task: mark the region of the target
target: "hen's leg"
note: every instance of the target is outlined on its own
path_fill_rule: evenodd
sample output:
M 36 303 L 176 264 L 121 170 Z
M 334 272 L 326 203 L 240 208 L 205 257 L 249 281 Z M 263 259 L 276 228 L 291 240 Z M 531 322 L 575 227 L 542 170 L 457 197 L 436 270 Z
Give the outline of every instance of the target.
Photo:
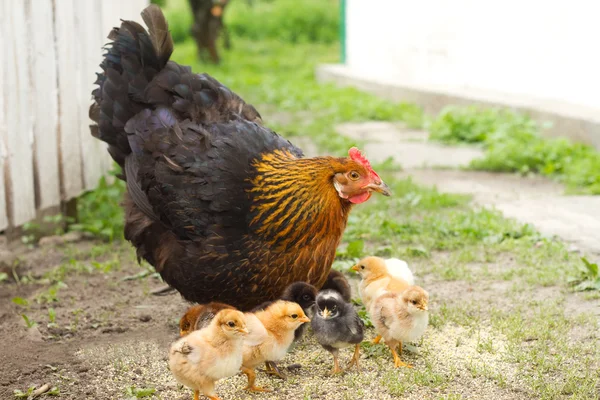
M 360 349 L 360 343 L 358 343 L 357 345 L 356 343 L 354 354 L 350 362 L 346 368 L 346 370 L 350 369 L 353 365 L 357 367 L 356 368 L 358 371 L 360 369 L 359 365 Z
M 256 374 L 253 369 L 242 367 L 241 369 L 244 374 L 248 377 L 248 384 L 245 390 L 247 390 L 255 392 L 267 392 L 271 391 L 271 390 L 255 386 Z

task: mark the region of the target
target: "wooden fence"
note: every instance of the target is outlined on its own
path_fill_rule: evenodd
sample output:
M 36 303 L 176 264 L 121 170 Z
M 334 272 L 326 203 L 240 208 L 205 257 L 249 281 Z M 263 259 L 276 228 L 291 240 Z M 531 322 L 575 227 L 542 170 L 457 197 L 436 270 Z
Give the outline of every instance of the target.
M 91 95 L 101 59 L 102 47 L 111 28 L 119 25 L 121 19 L 131 19 L 141 22 L 140 13 L 149 0 L 0 0 L 0 75 L 2 79 L 0 90 L 0 230 L 21 225 L 35 218 L 40 211 L 57 206 L 95 187 L 99 179 L 112 166 L 104 144 L 90 136 L 88 108 L 91 103 Z

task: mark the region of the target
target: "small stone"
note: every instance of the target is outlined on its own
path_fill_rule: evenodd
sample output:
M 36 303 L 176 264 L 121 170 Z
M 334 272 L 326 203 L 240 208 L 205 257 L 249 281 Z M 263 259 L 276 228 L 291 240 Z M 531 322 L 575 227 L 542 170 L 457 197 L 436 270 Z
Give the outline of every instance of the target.
M 152 318 L 151 316 L 147 314 L 144 314 L 140 316 L 139 319 L 141 322 L 148 322 L 152 320 Z
M 137 368 L 133 370 L 134 373 L 138 375 L 141 375 L 142 374 L 142 370 L 139 368 Z
M 43 342 L 43 338 L 42 335 L 37 326 L 33 326 L 27 330 L 27 338 L 32 341 L 35 342 Z

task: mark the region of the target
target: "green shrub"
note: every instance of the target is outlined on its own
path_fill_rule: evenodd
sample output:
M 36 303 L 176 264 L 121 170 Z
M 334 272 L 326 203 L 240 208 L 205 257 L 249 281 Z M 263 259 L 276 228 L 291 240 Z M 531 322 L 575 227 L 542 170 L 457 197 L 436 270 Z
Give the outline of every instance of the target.
M 565 138 L 546 138 L 540 135 L 541 127 L 527 116 L 509 110 L 493 109 L 482 109 L 475 107 L 446 107 L 432 123 L 430 129 L 431 139 L 448 143 L 481 143 L 486 151 L 484 157 L 473 161 L 470 166 L 473 169 L 502 172 L 537 173 L 556 178 L 565 183 L 569 189 L 600 195 L 600 153 L 588 145 L 572 142 Z
M 193 15 L 188 0 L 158 0 L 164 4 L 159 4 L 163 10 L 169 26 L 172 37 L 175 42 L 182 42 L 191 37 L 191 28 L 193 21 Z
M 233 35 L 255 40 L 270 38 L 290 43 L 307 42 L 333 43 L 339 39 L 339 0 L 288 0 L 254 1 L 252 7 L 245 1 L 232 1 L 225 13 L 225 22 L 229 30 Z

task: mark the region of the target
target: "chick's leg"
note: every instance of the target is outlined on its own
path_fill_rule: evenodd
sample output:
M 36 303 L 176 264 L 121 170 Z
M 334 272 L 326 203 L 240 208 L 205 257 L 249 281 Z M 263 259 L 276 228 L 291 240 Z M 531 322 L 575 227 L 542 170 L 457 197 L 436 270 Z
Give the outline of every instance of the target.
M 402 353 L 402 343 L 400 342 L 399 341 L 400 355 L 397 354 L 396 349 L 396 345 L 392 346 L 393 345 L 389 345 L 391 351 L 394 357 L 394 364 L 396 368 L 402 367 L 413 368 L 413 366 L 402 361 L 401 360 L 400 356 Z
M 213 400 L 220 400 L 220 399 L 216 394 L 214 388 L 215 390 L 215 383 L 212 381 L 207 381 L 203 384 L 202 389 L 203 393 L 208 399 Z
M 344 371 L 340 368 L 338 358 L 338 351 L 339 350 L 335 349 L 330 353 L 333 355 L 334 362 L 334 366 L 332 370 L 330 371 L 330 375 L 333 375 L 338 374 L 343 372 Z
M 199 390 L 195 390 L 194 393 L 194 400 L 199 400 Z
M 240 368 L 244 374 L 248 377 L 248 384 L 245 388 L 245 390 L 256 392 L 267 392 L 271 391 L 271 390 L 255 386 L 256 374 L 253 369 L 244 367 Z
M 357 345 L 356 343 L 354 354 L 350 362 L 346 368 L 347 370 L 351 368 L 352 366 L 356 366 L 356 369 L 359 370 L 359 366 L 360 348 L 360 343 L 358 343 Z
M 377 337 L 372 340 L 373 345 L 374 344 L 378 344 L 382 338 L 382 336 L 381 335 L 377 335 Z
M 265 364 L 266 373 L 270 375 L 273 375 L 278 377 L 284 380 L 288 379 L 287 378 L 286 374 L 285 374 L 280 370 L 275 362 L 271 361 L 267 361 Z

